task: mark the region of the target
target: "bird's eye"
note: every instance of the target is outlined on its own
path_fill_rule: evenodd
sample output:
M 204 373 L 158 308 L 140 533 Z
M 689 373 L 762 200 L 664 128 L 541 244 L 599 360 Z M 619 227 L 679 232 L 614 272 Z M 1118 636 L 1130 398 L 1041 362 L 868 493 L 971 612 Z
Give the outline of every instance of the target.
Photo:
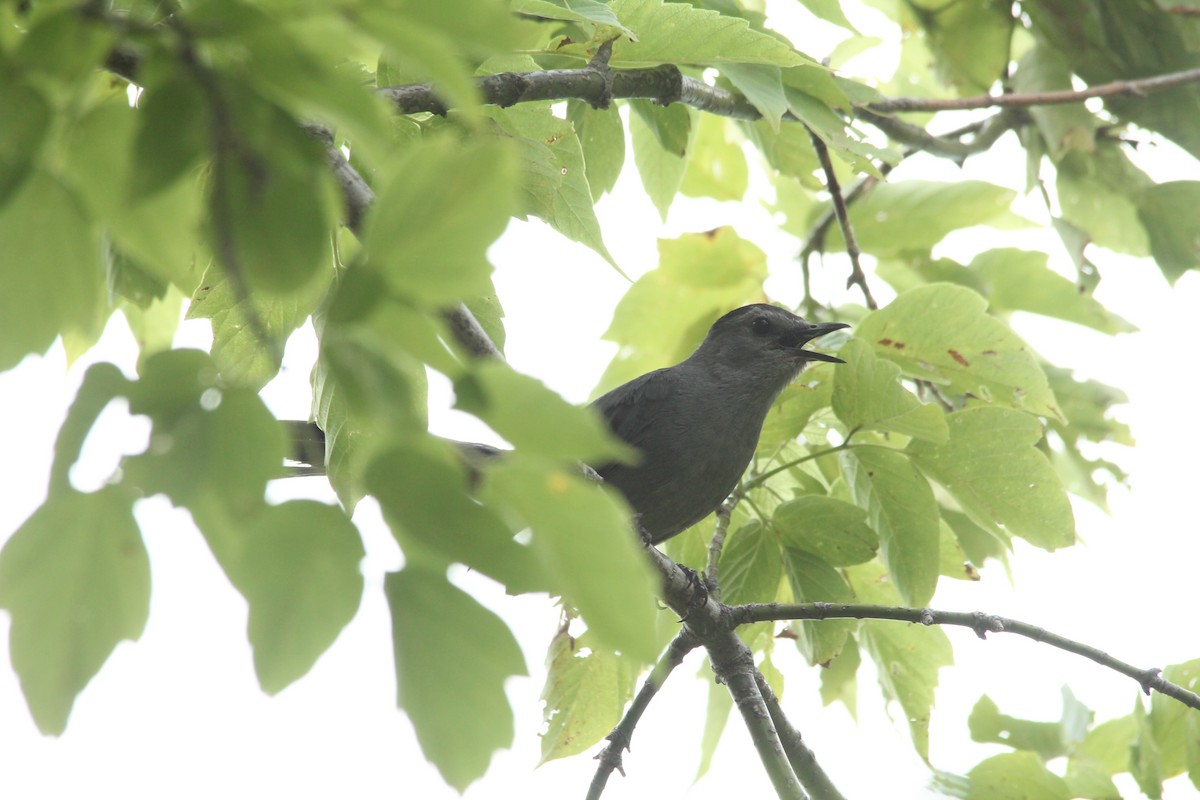
M 761 317 L 754 320 L 751 325 L 751 329 L 755 334 L 760 336 L 765 335 L 770 331 L 771 327 L 770 321 L 765 318 Z

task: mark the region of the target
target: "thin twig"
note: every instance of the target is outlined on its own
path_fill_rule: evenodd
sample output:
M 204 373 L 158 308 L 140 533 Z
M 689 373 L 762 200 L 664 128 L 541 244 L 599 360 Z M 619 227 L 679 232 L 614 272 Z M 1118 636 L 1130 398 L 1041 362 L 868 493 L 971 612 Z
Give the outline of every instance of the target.
M 982 639 L 989 633 L 1011 633 L 1044 643 L 1088 659 L 1137 681 L 1146 694 L 1157 691 L 1196 709 L 1200 709 L 1200 695 L 1162 678 L 1158 668 L 1139 668 L 1117 659 L 1094 647 L 1070 639 L 1025 622 L 979 612 L 952 612 L 923 608 L 846 604 L 813 603 L 809 604 L 752 604 L 730 607 L 729 613 L 739 624 L 767 621 L 815 620 L 842 618 L 892 620 L 932 625 L 947 625 L 971 628 Z
M 827 147 L 822 139 L 810 129 L 808 129 L 812 143 L 826 176 L 827 187 L 831 195 L 833 206 L 842 231 L 847 253 L 851 262 L 851 274 L 847 281 L 847 288 L 857 285 L 862 293 L 867 307 L 872 310 L 876 310 L 878 306 L 872 295 L 859 260 L 860 252 L 849 216 L 845 198 L 842 193 Z
M 939 99 L 907 97 L 896 97 L 865 104 L 865 108 L 879 113 L 982 109 L 996 107 L 1007 108 L 1079 103 L 1092 98 L 1139 96 L 1200 81 L 1200 67 L 1141 79 L 1115 81 L 1081 90 L 1062 90 L 1027 93 L 990 94 L 964 98 Z
M 719 562 L 728 530 L 732 513 L 740 497 L 739 493 L 734 493 L 719 506 L 716 512 L 716 522 L 713 535 L 710 540 L 705 571 L 705 583 L 708 591 L 715 599 L 720 600 Z

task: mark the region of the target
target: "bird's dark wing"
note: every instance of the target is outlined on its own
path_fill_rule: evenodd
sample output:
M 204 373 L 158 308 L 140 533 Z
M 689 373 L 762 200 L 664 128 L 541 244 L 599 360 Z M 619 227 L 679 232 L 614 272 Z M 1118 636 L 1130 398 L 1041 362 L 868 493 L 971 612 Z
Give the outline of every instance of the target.
M 593 402 L 592 406 L 599 411 L 614 435 L 634 447 L 638 447 L 648 430 L 654 425 L 655 421 L 668 405 L 670 396 L 676 387 L 676 377 L 669 368 L 664 368 L 643 375 L 610 391 Z

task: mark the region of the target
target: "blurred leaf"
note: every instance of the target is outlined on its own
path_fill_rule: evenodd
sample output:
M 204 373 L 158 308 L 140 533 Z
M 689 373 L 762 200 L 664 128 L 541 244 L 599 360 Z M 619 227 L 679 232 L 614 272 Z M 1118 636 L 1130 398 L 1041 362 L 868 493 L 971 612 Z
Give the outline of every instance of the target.
M 77 460 L 96 420 L 112 400 L 124 394 L 128 388 L 128 381 L 114 364 L 107 362 L 98 362 L 88 368 L 58 433 L 54 448 L 54 458 L 50 474 L 48 491 L 52 494 L 70 490 L 70 472 Z
M 68 134 L 65 179 L 70 181 L 91 214 L 104 225 L 117 250 L 151 277 L 172 284 L 189 296 L 198 285 L 206 258 L 197 255 L 205 204 L 201 182 L 195 173 L 185 172 L 178 179 L 149 196 L 130 191 L 130 172 L 139 161 L 133 157 L 139 113 L 129 107 L 127 99 L 122 96 L 107 101 L 78 119 Z
M 459 464 L 415 447 L 393 449 L 373 460 L 366 475 L 366 486 L 379 503 L 408 560 L 413 562 L 422 548 L 443 558 L 462 563 L 505 584 L 512 593 L 546 590 L 546 580 L 530 549 L 514 540 L 515 532 L 492 510 L 472 499 L 467 492 L 467 478 Z
M 42 147 L 46 141 L 53 114 L 52 108 L 41 92 L 32 86 L 7 79 L 0 84 L 0 106 L 6 110 L 0 117 L 0 210 L 29 174 L 39 158 Z
M 0 252 L 4 253 L 0 297 L 0 371 L 13 367 L 28 353 L 43 353 L 62 331 L 98 336 L 105 316 L 100 243 L 95 226 L 70 192 L 46 173 L 34 172 L 0 210 Z
M 942 628 L 903 624 L 881 620 L 864 620 L 859 640 L 875 662 L 881 687 L 886 698 L 899 703 L 909 724 L 914 750 L 928 762 L 928 730 L 939 668 L 953 664 L 952 647 Z M 851 584 L 860 602 L 884 605 L 897 605 L 900 599 L 877 564 L 870 563 L 849 568 Z
M 328 257 L 328 242 L 337 222 L 336 191 L 321 143 L 298 127 L 297 121 L 263 99 L 243 91 L 233 91 L 232 84 L 223 84 L 229 131 L 216 141 L 208 212 L 210 245 L 225 270 L 255 289 L 281 293 L 292 292 L 309 283 Z
M 697 115 L 696 125 L 693 125 L 693 113 L 686 105 L 676 104 L 665 106 L 643 99 L 628 100 L 630 108 L 654 135 L 659 146 L 673 156 L 684 158 L 688 156 L 689 142 L 693 136 L 693 129 L 698 126 L 701 115 Z
M 231 515 L 211 501 L 193 507 L 193 514 L 224 571 L 249 604 L 248 635 L 260 684 L 268 694 L 276 694 L 307 673 L 355 615 L 362 595 L 363 578 L 358 565 L 366 555 L 358 531 L 339 508 L 308 500 L 296 500 L 264 507 L 249 515 Z
M 381 269 L 392 291 L 426 304 L 445 304 L 484 294 L 490 289 L 486 249 L 503 232 L 515 207 L 515 162 L 511 148 L 501 139 L 489 137 L 461 143 L 437 137 L 408 145 L 389 170 L 367 220 L 364 239 L 370 264 Z
M 615 458 L 633 458 L 634 453 L 613 436 L 595 411 L 570 404 L 534 378 L 520 374 L 501 361 L 480 362 L 473 370 L 455 383 L 456 407 L 478 416 L 521 451 L 558 460 L 578 459 L 588 463 L 598 463 Z
M 1180 702 L 1156 691 L 1150 698 L 1150 728 L 1159 758 L 1163 778 L 1171 777 L 1186 771 L 1192 778 L 1194 785 L 1200 777 L 1200 746 L 1196 737 L 1200 724 L 1193 718 L 1200 715 Z M 1164 678 L 1193 692 L 1200 690 L 1200 658 L 1186 662 L 1167 666 L 1162 673 Z
M 1139 217 L 1137 197 L 1152 185 L 1150 178 L 1130 162 L 1128 158 L 1115 144 L 1097 147 L 1095 153 L 1072 152 L 1061 160 L 1057 166 L 1056 191 L 1062 211 L 1062 218 L 1087 233 L 1096 244 L 1127 255 L 1144 256 L 1150 253 L 1147 231 Z
M 858 32 L 846 17 L 838 0 L 800 0 L 801 4 L 807 8 L 813 15 L 821 19 L 844 28 L 858 35 Z
M 557 19 L 591 23 L 615 28 L 628 38 L 637 39 L 633 32 L 621 25 L 620 21 L 608 5 L 598 0 L 513 0 L 512 12 L 548 19 Z
M 626 703 L 632 697 L 636 673 L 627 660 L 596 644 L 594 635 L 588 632 L 577 638 L 570 635 L 564 626 L 556 634 L 549 647 L 546 658 L 547 675 L 541 698 L 545 702 L 544 715 L 546 730 L 541 739 L 541 763 L 585 752 L 609 734 L 620 719 Z
M 1188 270 L 1200 268 L 1200 242 L 1195 235 L 1195 218 L 1191 212 L 1200 205 L 1200 181 L 1170 181 L 1147 187 L 1139 196 L 1137 212 L 1149 238 L 1150 251 L 1163 274 L 1173 284 Z
M 700 760 L 694 780 L 697 781 L 707 773 L 720 742 L 721 736 L 727 724 L 733 704 L 731 695 L 727 688 L 714 681 L 707 681 L 707 704 L 703 731 L 701 735 Z
M 989 90 L 998 81 L 1005 77 L 1005 69 L 1009 60 L 1009 44 L 1014 21 L 1011 9 L 1003 0 L 984 0 L 980 2 L 940 4 L 914 2 L 909 5 L 924 29 L 929 47 L 934 56 L 936 68 L 946 82 L 965 92 L 981 92 Z
M 1063 737 L 1063 732 L 1060 723 L 1030 721 L 1002 714 L 994 701 L 985 694 L 975 704 L 968 719 L 968 726 L 972 740 L 978 742 L 1002 744 L 1016 750 L 1034 752 L 1044 761 L 1066 755 L 1067 750 Z
M 308 319 L 324 297 L 334 277 L 332 269 L 323 269 L 314 274 L 309 283 L 286 295 L 277 295 L 261 292 L 251 295 L 239 294 L 223 271 L 210 267 L 193 296 L 187 311 L 187 319 L 210 319 L 214 339 L 210 351 L 224 383 L 259 390 L 278 373 L 285 345 L 290 335 Z
M 1161 755 L 1149 715 L 1145 711 L 1142 701 L 1139 697 L 1135 702 L 1133 716 L 1135 723 L 1135 734 L 1129 748 L 1130 757 L 1128 767 L 1138 786 L 1146 796 L 1159 799 L 1162 795 L 1162 783 L 1165 777 Z
M 794 382 L 785 389 L 776 400 L 764 423 L 759 439 L 757 456 L 772 456 L 784 445 L 800 436 L 815 413 L 830 405 L 833 388 L 833 370 L 821 365 L 807 368 L 801 380 Z
M 900 383 L 900 368 L 891 362 L 876 356 L 869 345 L 859 339 L 849 339 L 837 353 L 847 363 L 834 371 L 833 410 L 848 428 L 863 428 L 894 432 L 935 442 L 944 442 L 948 436 L 944 413 L 938 405 L 921 402 Z
M 630 115 L 630 129 L 635 165 L 647 194 L 659 212 L 661 219 L 665 221 L 671 204 L 682 183 L 687 166 L 687 160 L 684 154 L 666 149 L 653 128 L 646 124 L 641 115 Z
M 970 788 L 966 796 L 966 800 L 1069 800 L 1072 796 L 1064 780 L 1047 769 L 1036 754 L 1028 752 L 1016 752 L 997 755 L 984 760 L 969 772 Z
M 1051 159 L 1057 162 L 1068 152 L 1075 150 L 1089 152 L 1094 151 L 1096 120 L 1083 104 L 1060 104 L 1030 107 L 1029 113 L 1047 146 Z M 1071 70 L 1059 51 L 1040 45 L 1033 48 L 1020 58 L 1013 79 L 1013 90 L 1022 93 L 1037 93 L 1051 91 L 1072 90 Z
M 977 225 L 987 225 L 998 228 L 1027 227 L 1031 224 L 1009 211 L 1016 194 L 1012 190 L 980 181 L 966 180 L 955 183 L 943 183 L 921 180 L 906 180 L 879 184 L 850 207 L 850 217 L 861 250 L 881 257 L 914 250 L 921 251 L 930 249 L 952 231 Z M 840 230 L 835 225 L 830 231 L 827 243 L 828 249 L 845 249 Z
M 1135 326 L 1107 309 L 1077 285 L 1047 267 L 1048 256 L 1044 253 L 1008 248 L 997 248 L 977 254 L 968 267 L 983 278 L 986 288 L 982 291 L 992 309 L 1020 310 L 1077 323 L 1110 334 L 1137 331 Z
M 150 596 L 150 564 L 131 509 L 134 497 L 125 488 L 110 486 L 88 495 L 66 488 L 56 492 L 19 527 L 0 552 L 0 605 L 11 613 L 10 656 L 32 715 L 40 731 L 51 736 L 63 733 L 76 697 L 91 680 L 121 640 L 138 640 L 148 619 Z
M 839 655 L 820 674 L 821 679 L 820 694 L 823 705 L 829 706 L 836 701 L 841 701 L 853 719 L 856 718 L 857 700 L 857 674 L 861 661 L 861 654 L 854 638 L 849 638 Z
M 649 662 L 658 656 L 658 642 L 655 630 L 655 605 L 656 585 L 629 521 L 628 511 L 617 498 L 564 467 L 547 465 L 534 459 L 513 454 L 488 470 L 484 498 L 514 510 L 533 529 L 532 547 L 542 561 L 544 573 L 556 580 L 556 591 L 577 608 L 600 644 L 636 662 Z M 613 587 L 621 587 L 620 593 L 614 593 Z
M 680 361 L 693 351 L 714 321 L 722 314 L 739 306 L 762 299 L 762 282 L 766 276 L 766 255 L 755 244 L 738 236 L 732 228 L 722 227 L 712 231 L 659 240 L 659 267 L 646 273 L 630 287 L 617 305 L 604 338 L 623 346 L 600 380 L 600 389 L 611 388 L 652 370 Z
M 789 581 L 795 601 L 799 603 L 827 602 L 840 603 L 853 603 L 856 597 L 840 572 L 819 557 L 799 548 L 782 547 L 784 573 Z M 797 632 L 797 646 L 810 664 L 826 664 L 840 653 L 856 623 L 852 620 L 834 619 L 817 621 L 803 620 L 792 623 L 792 629 Z
M 514 733 L 512 712 L 503 688 L 509 676 L 527 674 L 524 658 L 516 639 L 502 620 L 437 572 L 409 568 L 386 575 L 385 588 L 391 613 L 398 704 L 409 716 L 425 756 L 435 765 L 444 779 L 461 792 L 484 773 L 495 750 L 511 746 Z
M 859 446 L 839 453 L 839 460 L 851 496 L 856 504 L 867 511 L 870 525 L 879 535 L 881 559 L 905 605 L 924 606 L 932 598 L 940 572 L 938 513 L 932 490 L 926 479 L 903 453 L 884 447 Z
M 1035 447 L 1042 436 L 1042 428 L 1037 419 L 1026 414 L 996 407 L 977 406 L 950 414 L 947 418 L 950 428 L 950 440 L 941 446 L 915 440 L 906 449 L 921 469 L 949 491 L 977 524 L 1024 538 L 1035 546 L 1048 550 L 1075 544 L 1075 530 L 1073 512 L 1061 481 L 1044 454 Z
M 834 498 L 815 495 L 805 495 L 783 503 L 775 510 L 770 523 L 778 533 L 783 547 L 805 550 L 818 556 L 831 565 L 837 567 L 866 562 L 874 557 L 879 547 L 879 537 L 866 523 L 867 513 L 862 509 Z
M 623 167 L 626 152 L 624 126 L 618 109 L 614 104 L 606 109 L 595 109 L 578 100 L 569 100 L 567 119 L 572 123 L 578 137 L 585 167 L 585 173 L 593 202 L 598 201 L 603 194 L 611 192 Z
M 687 4 L 663 2 L 659 0 L 615 0 L 610 6 L 622 23 L 636 34 L 638 40 L 620 39 L 614 44 L 611 62 L 615 67 L 652 63 L 701 64 L 707 65 L 731 62 L 788 66 L 810 62 L 809 58 L 798 53 L 781 40 L 750 28 L 746 20 L 695 7 Z
M 740 142 L 731 139 L 732 125 L 716 115 L 701 115 L 695 139 L 679 191 L 690 197 L 711 197 L 718 200 L 740 201 L 748 189 L 748 167 Z
M 775 600 L 782 574 L 779 546 L 759 520 L 751 520 L 730 533 L 722 550 L 719 565 L 720 586 L 723 602 L 733 605 L 755 602 L 771 602 Z
M 884 308 L 867 315 L 855 328 L 855 337 L 872 344 L 877 354 L 896 362 L 909 375 L 942 384 L 950 391 L 978 397 L 985 401 L 1061 419 L 1061 415 L 1044 373 L 1024 342 L 1005 323 L 985 313 L 986 301 L 973 291 L 954 285 L 937 283 L 906 291 Z
M 192 78 L 181 73 L 171 73 L 162 82 L 148 86 L 139 100 L 136 118 L 138 122 L 132 145 L 137 156 L 130 161 L 130 195 L 135 198 L 146 198 L 168 186 L 210 154 L 213 126 L 210 100 Z

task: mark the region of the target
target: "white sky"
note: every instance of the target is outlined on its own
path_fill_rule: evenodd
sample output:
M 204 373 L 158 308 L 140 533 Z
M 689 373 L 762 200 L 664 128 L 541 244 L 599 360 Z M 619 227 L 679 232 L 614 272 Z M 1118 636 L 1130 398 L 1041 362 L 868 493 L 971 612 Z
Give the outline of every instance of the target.
M 456 796 L 423 760 L 406 719 L 395 708 L 389 621 L 381 589 L 382 574 L 400 565 L 399 552 L 368 500 L 355 517 L 367 543 L 366 592 L 360 613 L 310 674 L 272 699 L 257 688 L 245 635 L 246 604 L 227 582 L 187 517 L 159 498 L 138 508 L 152 562 L 153 601 L 147 630 L 138 644 L 123 643 L 78 700 L 64 737 L 43 738 L 34 727 L 7 659 L 7 615 L 0 615 L 0 796 L 26 799 L 118 795 L 129 798 L 256 797 L 451 798 Z M 1051 556 L 1021 545 L 1015 557 L 1015 591 L 1000 567 L 988 568 L 977 585 L 942 581 L 934 606 L 1011 615 L 1100 647 L 1139 666 L 1159 666 L 1200 655 L 1194 624 L 1194 565 L 1200 562 L 1200 530 L 1192 500 L 1200 435 L 1195 424 L 1195 309 L 1200 308 L 1200 278 L 1190 273 L 1171 290 L 1152 263 L 1093 253 L 1104 276 L 1096 297 L 1143 330 L 1114 339 L 1069 325 L 1022 317 L 1015 322 L 1050 360 L 1125 389 L 1132 400 L 1120 415 L 1133 426 L 1139 446 L 1118 456 L 1132 474 L 1132 489 L 1113 492 L 1111 518 L 1082 503 L 1075 504 L 1083 545 Z M 515 223 L 491 251 L 506 311 L 509 361 L 576 401 L 584 400 L 614 348 L 598 339 L 627 284 L 595 255 L 534 223 Z M 1063 683 L 1103 718 L 1129 713 L 1138 692 L 1133 682 L 1080 659 L 1010 636 L 980 642 L 968 631 L 949 631 L 958 666 L 942 670 L 930 750 L 936 767 L 961 771 L 999 749 L 967 743 L 965 716 L 980 694 L 988 693 L 1006 714 L 1057 720 Z M 613 776 L 606 797 L 725 797 L 734 786 L 747 797 L 771 795 L 740 722 L 733 717 L 710 776 L 690 790 L 704 710 L 708 668 L 693 654 L 669 684 L 634 735 L 625 779 Z M 889 721 L 868 667 L 859 676 L 859 726 L 841 706 L 823 710 L 815 699 L 818 673 L 796 657 L 776 659 L 787 678 L 784 706 L 845 795 L 921 797 L 929 773 L 910 748 L 903 720 Z M 582 756 L 537 768 L 542 656 L 558 619 L 547 597 L 510 597 L 469 576 L 466 582 L 515 629 L 535 677 L 510 681 L 509 692 L 517 713 L 517 746 L 496 756 L 488 776 L 465 794 L 468 799 L 518 792 L 528 799 L 583 795 L 596 763 Z M 0 417 L 7 421 L 8 459 L 0 460 L 0 539 L 6 538 L 44 498 L 52 443 L 85 364 L 67 369 L 58 347 L 0 377 Z M 752 198 L 738 206 L 680 199 L 664 227 L 638 186 L 630 157 L 617 195 L 598 207 L 606 241 L 623 269 L 635 276 L 655 265 L 655 238 L 731 224 L 768 251 L 775 297 L 794 302 L 799 288 L 795 241 L 777 231 Z M 306 417 L 311 340 L 289 347 L 288 367 L 264 394 L 279 417 Z M 435 384 L 436 430 L 469 439 L 484 436 L 450 411 L 447 388 Z M 1164 178 L 1197 177 L 1195 162 L 1170 156 L 1164 146 L 1145 163 Z M 131 368 L 131 339 L 116 323 L 97 352 Z M 122 429 L 119 415 L 93 463 L 113 463 L 115 441 L 137 440 L 137 427 Z M 977 160 L 968 163 L 967 173 L 1018 188 L 1023 178 Z M 846 275 L 841 261 L 832 258 L 816 284 L 823 297 L 835 296 Z M 280 499 L 286 491 L 333 500 L 321 478 L 274 485 Z M 957 178 L 957 167 L 929 160 L 903 168 L 923 177 Z M 1061 270 L 1066 258 L 1053 236 L 1019 241 L 1046 250 Z M 1195 796 L 1191 786 L 1176 780 L 1167 799 Z M 959 238 L 986 236 L 1017 244 L 1016 235 L 971 232 Z M 203 341 L 203 323 L 189 323 L 189 335 Z

